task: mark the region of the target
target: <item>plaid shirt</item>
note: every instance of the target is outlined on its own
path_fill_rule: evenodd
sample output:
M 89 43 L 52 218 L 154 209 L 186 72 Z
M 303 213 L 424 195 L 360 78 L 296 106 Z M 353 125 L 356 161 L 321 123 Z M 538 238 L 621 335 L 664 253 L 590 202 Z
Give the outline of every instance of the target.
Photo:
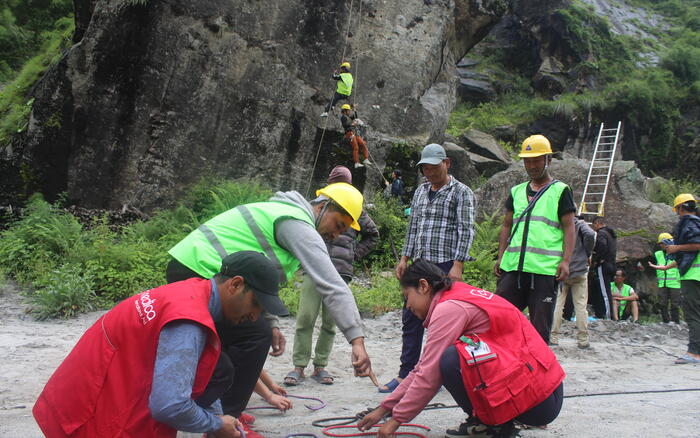
M 429 182 L 424 183 L 417 188 L 414 194 L 411 206 L 411 212 L 406 239 L 402 254 L 412 259 L 423 258 L 434 263 L 441 263 L 454 260 L 459 261 L 469 261 L 469 252 L 474 236 L 474 222 L 475 200 L 472 190 L 451 176 L 449 183 L 439 189 L 431 202 L 428 196 L 431 186 Z

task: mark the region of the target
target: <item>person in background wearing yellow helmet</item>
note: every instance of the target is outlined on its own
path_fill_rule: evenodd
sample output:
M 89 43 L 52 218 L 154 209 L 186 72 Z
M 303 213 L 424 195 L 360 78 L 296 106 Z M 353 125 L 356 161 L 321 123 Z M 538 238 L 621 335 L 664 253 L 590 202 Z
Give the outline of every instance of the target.
M 353 78 L 351 72 L 350 73 L 351 66 L 349 62 L 346 61 L 341 63 L 340 67 L 340 71 L 335 71 L 332 76 L 333 79 L 337 81 L 337 87 L 334 95 L 330 103 L 326 106 L 325 110 L 321 115 L 321 117 L 328 117 L 328 112 L 332 110 L 337 102 L 341 100 L 348 99 L 352 92 L 353 82 Z
M 557 281 L 565 281 L 569 275 L 569 265 L 575 245 L 575 229 L 574 222 L 575 206 L 571 189 L 564 183 L 553 179 L 547 170 L 553 157 L 549 140 L 542 135 L 532 135 L 523 142 L 519 156 L 524 159 L 524 166 L 530 180 L 512 188 L 505 206 L 506 211 L 499 238 L 498 258 L 494 268 L 495 275 L 499 278 L 495 292 L 522 310 L 528 307 L 530 320 L 545 342 L 549 343 L 557 292 Z
M 363 167 L 363 165 L 370 165 L 368 148 L 365 141 L 356 131 L 356 127 L 360 121 L 357 117 L 357 113 L 352 106 L 348 104 L 344 104 L 341 108 L 341 115 L 340 120 L 345 132 L 344 141 L 349 142 L 352 148 L 353 160 L 355 164 L 355 168 Z M 364 159 L 361 165 L 359 161 L 359 149 L 361 148 Z
M 680 286 L 680 274 L 677 268 L 672 268 L 664 271 L 660 270 L 656 270 L 658 285 L 662 319 L 664 323 L 672 322 L 678 324 L 679 320 Z M 658 237 L 657 242 L 660 248 L 654 255 L 657 265 L 664 266 L 668 265 L 671 261 L 670 257 L 666 254 L 667 245 L 673 245 L 673 236 L 669 233 L 661 233 Z
M 224 256 L 235 251 L 250 250 L 264 253 L 276 265 L 276 272 L 270 272 L 281 284 L 286 282 L 300 266 L 311 279 L 338 327 L 352 345 L 351 361 L 357 376 L 369 376 L 372 365 L 365 349 L 361 319 L 351 291 L 331 262 L 325 242 L 333 240 L 349 227 L 360 230 L 358 220 L 362 212 L 363 196 L 356 188 L 346 183 L 330 184 L 316 192 L 317 198 L 309 203 L 298 191 L 278 192 L 268 201 L 241 205 L 222 213 L 206 222 L 169 250 L 172 259 L 165 272 L 168 283 L 195 277 L 210 277 L 217 272 Z M 253 322 L 234 325 L 216 325 L 222 344 L 222 360 L 230 359 L 229 364 L 216 364 L 226 369 L 234 368 L 232 386 L 222 398 L 223 412 L 240 418 L 257 381 L 271 345 L 273 356 L 280 356 L 284 351 L 286 342 L 275 317 L 265 317 Z
M 675 199 L 673 205 L 675 211 L 680 218 L 674 230 L 673 237 L 673 244 L 666 245 L 666 253 L 675 259 L 667 265 L 649 264 L 652 268 L 664 271 L 675 268 L 679 269 L 681 284 L 681 291 L 684 314 L 689 330 L 689 339 L 687 353 L 676 360 L 675 364 L 700 364 L 700 217 L 697 216 L 698 206 L 696 199 L 692 194 L 680 194 Z

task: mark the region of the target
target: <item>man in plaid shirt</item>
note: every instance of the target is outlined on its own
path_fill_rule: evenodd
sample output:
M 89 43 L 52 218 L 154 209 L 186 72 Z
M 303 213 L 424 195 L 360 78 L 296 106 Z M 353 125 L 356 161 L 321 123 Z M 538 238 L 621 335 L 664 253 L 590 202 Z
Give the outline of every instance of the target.
M 401 259 L 396 268 L 396 276 L 401 279 L 409 260 L 421 258 L 436 264 L 454 280 L 462 280 L 463 263 L 469 259 L 469 251 L 474 235 L 474 222 L 475 200 L 472 190 L 449 174 L 450 162 L 443 147 L 437 144 L 429 144 L 423 149 L 418 167 L 427 180 L 416 189 L 412 202 L 408 231 Z M 423 322 L 404 306 L 403 313 L 401 366 L 398 377 L 392 380 L 381 388 L 379 392 L 392 392 L 417 364 L 420 356 L 424 331 Z

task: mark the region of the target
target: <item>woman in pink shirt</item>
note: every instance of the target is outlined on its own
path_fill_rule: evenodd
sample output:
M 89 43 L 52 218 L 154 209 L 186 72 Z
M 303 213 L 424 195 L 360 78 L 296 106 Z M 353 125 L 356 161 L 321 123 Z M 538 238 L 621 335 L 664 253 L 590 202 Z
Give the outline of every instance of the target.
M 423 320 L 428 332 L 428 338 L 418 365 L 382 403 L 379 407 L 362 419 L 358 425 L 360 430 L 368 430 L 390 412 L 392 417 L 380 426 L 378 437 L 390 437 L 402 423 L 408 422 L 418 415 L 443 385 L 469 416 L 457 429 L 447 429 L 446 438 L 473 436 L 510 436 L 514 428 L 513 419 L 525 424 L 540 426 L 548 424 L 557 417 L 562 406 L 564 373 L 556 358 L 533 327 L 517 308 L 498 296 L 461 282 L 452 282 L 441 269 L 429 262 L 418 259 L 406 270 L 400 281 L 410 311 Z

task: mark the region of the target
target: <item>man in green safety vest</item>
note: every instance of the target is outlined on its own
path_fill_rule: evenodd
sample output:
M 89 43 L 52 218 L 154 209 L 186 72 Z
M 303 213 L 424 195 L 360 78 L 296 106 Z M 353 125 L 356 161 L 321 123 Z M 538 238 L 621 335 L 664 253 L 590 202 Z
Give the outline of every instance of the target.
M 524 165 L 530 180 L 511 188 L 510 195 L 505 205 L 506 211 L 499 238 L 498 258 L 494 268 L 495 275 L 499 277 L 496 292 L 521 310 L 528 308 L 530 321 L 545 341 L 549 343 L 557 292 L 557 281 L 565 281 L 569 274 L 569 265 L 575 244 L 575 231 L 574 220 L 575 208 L 572 191 L 566 184 L 552 178 L 548 171 L 552 158 L 552 150 L 549 140 L 542 135 L 532 135 L 522 143 L 520 155 L 524 160 Z
M 679 195 L 674 199 L 673 206 L 679 220 L 674 230 L 673 237 L 674 244 L 668 245 L 666 249 L 667 254 L 674 257 L 674 261 L 664 266 L 651 264 L 652 268 L 665 271 L 674 268 L 678 268 L 680 275 L 682 300 L 685 320 L 688 324 L 689 338 L 687 353 L 676 360 L 675 364 L 695 364 L 700 363 L 700 217 L 698 217 L 698 208 L 697 201 L 692 194 L 685 193 Z
M 371 364 L 365 348 L 361 319 L 351 291 L 332 264 L 324 241 L 331 241 L 349 227 L 360 230 L 358 219 L 362 211 L 363 197 L 357 189 L 346 183 L 335 183 L 318 190 L 316 199 L 308 203 L 298 192 L 277 192 L 269 201 L 241 205 L 218 215 L 206 222 L 169 250 L 173 258 L 166 270 L 168 283 L 194 277 L 209 278 L 220 269 L 222 258 L 227 254 L 244 250 L 251 250 L 264 253 L 276 267 L 276 272 L 269 272 L 284 284 L 301 265 L 310 278 L 338 327 L 352 345 L 352 363 L 356 375 L 367 376 L 371 374 Z M 235 417 L 240 416 L 253 390 L 271 345 L 273 357 L 284 353 L 285 341 L 275 317 L 234 325 L 216 325 L 222 342 L 223 360 L 230 359 L 230 363 L 221 365 L 224 369 L 233 367 L 233 384 L 222 400 L 224 412 Z
M 638 303 L 639 297 L 631 286 L 625 283 L 626 277 L 623 269 L 617 269 L 615 273 L 614 280 L 610 285 L 612 298 L 612 305 L 613 309 L 612 314 L 614 320 L 624 320 L 631 316 L 633 322 L 637 322 L 639 315 Z
M 655 270 L 657 277 L 662 319 L 664 323 L 673 322 L 679 324 L 680 286 L 680 274 L 677 268 L 672 268 L 665 271 L 659 270 Z M 669 233 L 660 233 L 657 242 L 660 248 L 654 254 L 657 265 L 664 266 L 668 265 L 671 261 L 670 257 L 666 254 L 666 248 L 673 243 L 673 236 Z
M 328 112 L 332 110 L 337 102 L 341 100 L 348 99 L 352 92 L 353 82 L 353 77 L 350 71 L 351 66 L 349 62 L 345 61 L 340 66 L 340 71 L 335 71 L 332 76 L 333 79 L 337 81 L 337 85 L 335 93 L 330 103 L 326 107 L 324 111 L 320 116 L 323 117 L 328 117 Z

